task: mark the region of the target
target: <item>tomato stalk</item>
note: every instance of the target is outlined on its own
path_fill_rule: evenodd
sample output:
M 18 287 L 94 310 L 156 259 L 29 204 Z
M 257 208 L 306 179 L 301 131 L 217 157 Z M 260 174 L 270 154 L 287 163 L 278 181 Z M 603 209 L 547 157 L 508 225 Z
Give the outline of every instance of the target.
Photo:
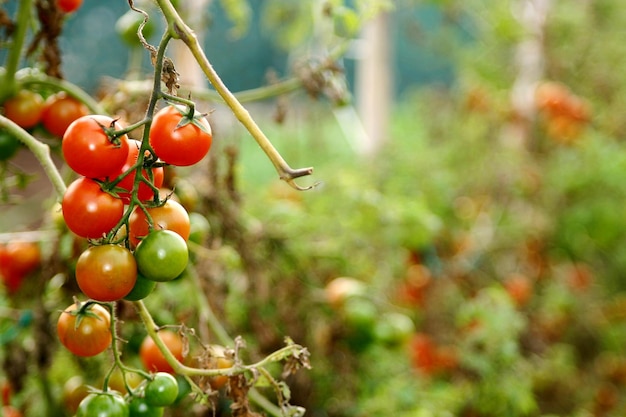
M 22 128 L 6 117 L 0 115 L 0 128 L 4 129 L 25 144 L 37 159 L 54 187 L 56 192 L 59 196 L 63 196 L 66 189 L 65 183 L 54 163 L 51 157 L 49 146 L 39 141 Z
M 206 56 L 198 41 L 197 37 L 181 18 L 169 0 L 156 0 L 168 24 L 172 36 L 181 39 L 187 46 L 208 79 L 240 122 L 242 123 L 271 161 L 278 173 L 280 178 L 297 190 L 307 190 L 315 187 L 317 183 L 311 186 L 303 187 L 296 184 L 295 179 L 310 175 L 314 172 L 312 167 L 294 169 L 290 167 L 252 117 L 245 107 L 240 103 L 232 92 L 228 89 L 219 76 Z

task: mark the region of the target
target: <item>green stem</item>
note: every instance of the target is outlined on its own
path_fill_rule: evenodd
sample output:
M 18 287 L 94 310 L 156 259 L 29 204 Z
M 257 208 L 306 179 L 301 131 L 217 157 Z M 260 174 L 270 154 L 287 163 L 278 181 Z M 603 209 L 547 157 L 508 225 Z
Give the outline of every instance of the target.
M 66 188 L 65 183 L 51 157 L 49 146 L 39 141 L 22 128 L 6 117 L 0 115 L 0 128 L 6 129 L 6 131 L 25 144 L 37 159 L 54 187 L 56 192 L 60 198 L 64 195 Z
M 7 56 L 6 65 L 6 72 L 1 93 L 0 101 L 12 94 L 15 87 L 15 75 L 19 67 L 22 56 L 22 51 L 30 23 L 31 12 L 33 4 L 33 0 L 20 0 L 17 18 L 16 31 L 13 37 L 13 42 Z
M 168 23 L 172 36 L 180 38 L 185 43 L 203 71 L 207 78 L 240 122 L 245 127 L 268 157 L 277 171 L 280 178 L 295 188 L 301 190 L 313 188 L 313 186 L 305 187 L 298 186 L 294 180 L 300 177 L 311 175 L 313 171 L 312 167 L 294 169 L 290 167 L 257 124 L 250 114 L 223 82 L 206 56 L 194 32 L 183 21 L 169 0 L 156 0 Z

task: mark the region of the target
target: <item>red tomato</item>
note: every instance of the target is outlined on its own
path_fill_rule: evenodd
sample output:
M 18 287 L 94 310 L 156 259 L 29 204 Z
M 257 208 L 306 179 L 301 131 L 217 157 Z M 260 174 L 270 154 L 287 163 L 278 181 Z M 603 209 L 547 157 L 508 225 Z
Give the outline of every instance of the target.
M 139 353 L 141 361 L 146 369 L 152 372 L 164 372 L 173 373 L 174 371 L 150 336 L 146 336 L 141 345 Z M 183 361 L 183 341 L 179 334 L 169 330 L 162 330 L 157 333 L 159 337 L 178 361 Z
M 147 209 L 151 216 L 153 221 L 155 230 L 170 230 L 175 232 L 181 236 L 184 240 L 188 240 L 190 233 L 190 219 L 188 213 L 180 203 L 170 199 L 166 201 L 163 206 Z M 149 234 L 149 225 L 146 215 L 142 209 L 136 208 L 131 215 L 129 221 L 129 236 L 131 245 L 136 246 L 139 242 L 141 238 Z
M 122 246 L 107 244 L 108 245 L 94 246 L 89 248 L 80 255 L 77 262 L 75 274 L 77 282 L 82 292 L 89 298 L 102 302 L 116 301 L 126 296 L 134 287 L 137 277 L 137 267 L 135 259 L 130 251 Z
M 117 173 L 126 162 L 129 150 L 128 137 L 123 135 L 115 141 L 111 141 L 104 129 L 112 127 L 118 131 L 122 126 L 110 117 L 101 115 L 87 115 L 79 118 L 70 124 L 63 136 L 62 145 L 62 150 L 66 163 L 77 173 L 89 178 L 102 178 L 109 177 Z
M 48 132 L 55 136 L 62 137 L 70 124 L 77 119 L 81 117 L 89 114 L 88 108 L 80 101 L 62 92 L 51 96 L 46 100 L 41 118 L 41 122 Z
M 38 268 L 41 263 L 41 252 L 38 244 L 34 242 L 28 242 L 14 241 L 0 247 L 0 275 L 9 292 L 15 292 L 19 287 L 26 276 Z
M 73 304 L 64 310 L 60 315 L 57 324 L 57 334 L 61 343 L 71 352 L 78 356 L 87 357 L 94 356 L 106 350 L 112 341 L 112 335 L 110 329 L 110 312 L 102 306 L 97 304 L 90 304 L 82 313 L 77 305 Z
M 69 229 L 77 235 L 81 237 L 95 239 L 100 238 L 111 230 L 119 221 L 122 217 L 124 212 L 124 206 L 122 201 L 101 190 L 100 185 L 93 180 L 86 178 L 79 178 L 72 183 L 67 189 L 62 201 L 62 207 L 63 217 Z
M 151 126 L 149 140 L 154 151 L 162 161 L 175 166 L 188 166 L 199 162 L 209 151 L 212 141 L 212 133 L 208 121 L 203 117 L 195 117 L 191 120 L 183 120 L 184 115 L 179 108 L 170 105 L 156 113 Z
M 130 139 L 129 142 L 129 153 L 125 164 L 117 173 L 112 175 L 111 179 L 116 177 L 129 170 L 136 162 L 138 158 L 141 142 L 136 140 Z M 125 203 L 129 203 L 130 199 L 130 193 L 132 189 L 135 177 L 135 172 L 132 172 L 121 180 L 116 186 L 128 191 L 127 193 L 122 192 L 118 192 L 118 194 Z M 156 188 L 160 188 L 163 185 L 164 173 L 163 167 L 150 168 L 152 175 L 152 182 Z M 153 190 L 146 184 L 142 182 L 139 184 L 138 197 L 141 201 L 151 200 L 153 197 Z M 143 168 L 143 177 L 149 179 L 148 171 Z
M 83 2 L 83 0 L 57 0 L 56 2 L 58 7 L 64 12 L 66 13 L 70 13 L 75 11 L 80 8 Z
M 37 93 L 27 90 L 22 90 L 4 102 L 4 106 L 5 116 L 21 127 L 26 129 L 35 126 L 41 120 L 44 104 L 43 98 Z

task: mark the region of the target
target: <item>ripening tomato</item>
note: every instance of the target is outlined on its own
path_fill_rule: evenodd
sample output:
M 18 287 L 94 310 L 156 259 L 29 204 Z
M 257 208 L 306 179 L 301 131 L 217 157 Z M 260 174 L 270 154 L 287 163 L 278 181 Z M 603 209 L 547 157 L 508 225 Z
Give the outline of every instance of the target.
M 110 329 L 110 322 L 111 318 L 108 310 L 99 304 L 90 304 L 86 307 L 73 304 L 64 310 L 60 315 L 57 324 L 57 334 L 61 343 L 71 352 L 78 356 L 87 357 L 94 356 L 102 352 L 108 348 L 112 341 L 112 335 Z
M 202 116 L 195 116 L 191 119 L 184 115 L 185 109 L 170 105 L 155 113 L 151 127 L 149 138 L 150 144 L 160 159 L 166 163 L 177 166 L 188 166 L 199 162 L 209 151 L 212 141 L 212 135 L 211 128 L 207 120 Z
M 70 124 L 63 136 L 62 145 L 62 151 L 66 162 L 70 168 L 79 174 L 88 178 L 106 178 L 118 173 L 126 162 L 129 150 L 128 138 L 125 134 L 111 141 L 105 130 L 111 128 L 118 131 L 123 127 L 115 120 L 110 117 L 101 115 L 87 115 L 79 118 Z
M 140 242 L 134 253 L 137 264 L 138 271 L 147 279 L 159 282 L 169 281 L 173 280 L 182 274 L 188 265 L 189 255 L 187 244 L 181 236 L 170 230 L 154 230 Z
M 56 0 L 57 5 L 63 12 L 67 13 L 71 13 L 79 9 L 83 2 L 83 0 Z
M 147 370 L 153 372 L 160 372 L 175 373 L 172 367 L 167 361 L 151 337 L 148 334 L 144 339 L 140 347 L 139 353 L 142 363 Z M 158 332 L 158 336 L 164 343 L 169 350 L 178 361 L 183 361 L 183 341 L 180 335 L 170 330 L 165 329 Z
M 234 360 L 232 356 L 226 354 L 226 347 L 219 345 L 210 345 L 209 350 L 210 356 L 207 365 L 208 369 L 226 369 L 232 367 L 234 364 Z M 227 384 L 229 378 L 225 375 L 219 375 L 210 378 L 209 382 L 212 389 L 219 390 Z
M 89 393 L 89 388 L 80 375 L 75 375 L 66 381 L 64 385 L 62 394 L 63 404 L 68 411 L 70 415 L 74 415 L 76 412 L 80 403 Z
M 113 179 L 130 169 L 137 161 L 141 145 L 140 141 L 129 139 L 129 151 L 126 162 L 117 173 L 112 174 L 110 179 Z M 128 192 L 118 192 L 119 197 L 127 204 L 130 202 L 130 193 L 133 187 L 136 174 L 135 172 L 131 172 L 116 185 Z M 163 183 L 164 175 L 163 167 L 156 167 L 148 169 L 151 171 L 152 184 L 159 189 Z M 138 191 L 138 198 L 142 201 L 151 200 L 154 196 L 153 189 L 143 182 L 141 182 Z M 145 167 L 142 171 L 144 179 L 150 180 L 150 176 Z
M 44 105 L 44 100 L 40 94 L 27 90 L 21 90 L 14 96 L 4 102 L 4 112 L 6 117 L 21 127 L 27 129 L 35 126 L 40 122 Z
M 124 399 L 120 394 L 113 391 L 89 394 L 80 404 L 75 417 L 129 417 L 129 409 Z
M 62 200 L 62 211 L 65 222 L 70 230 L 77 235 L 81 237 L 95 239 L 100 238 L 111 230 L 119 221 L 122 217 L 124 212 L 124 205 L 122 201 L 103 191 L 98 183 L 93 180 L 86 178 L 79 178 L 70 184 L 65 193 Z
M 189 239 L 190 231 L 190 218 L 187 212 L 181 204 L 173 200 L 169 199 L 162 206 L 147 209 L 153 221 L 155 230 L 170 230 L 177 233 L 185 240 Z M 131 245 L 136 246 L 142 238 L 148 235 L 149 231 L 149 224 L 145 213 L 141 208 L 137 207 L 130 216 L 129 221 L 129 236 Z
M 75 274 L 78 285 L 83 293 L 88 297 L 95 300 L 104 302 L 120 300 L 131 292 L 136 282 L 137 276 L 137 265 L 132 253 L 124 247 L 112 244 L 93 246 L 84 251 L 79 257 L 77 261 Z
M 81 102 L 63 92 L 60 92 L 47 98 L 44 105 L 41 121 L 46 130 L 55 136 L 62 137 L 69 126 L 72 122 L 79 118 L 89 114 L 88 108 Z
M 4 245 L 0 245 L 0 276 L 4 284 L 11 293 L 16 291 L 20 286 L 24 278 L 39 267 L 41 263 L 41 252 L 38 244 L 34 242 L 14 241 Z

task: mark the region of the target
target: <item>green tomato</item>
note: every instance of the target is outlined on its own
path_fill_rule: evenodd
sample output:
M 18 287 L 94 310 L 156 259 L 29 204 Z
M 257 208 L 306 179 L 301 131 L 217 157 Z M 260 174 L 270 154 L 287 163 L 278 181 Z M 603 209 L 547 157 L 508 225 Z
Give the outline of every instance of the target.
M 156 407 L 151 405 L 147 403 L 146 399 L 138 397 L 134 397 L 129 404 L 129 417 L 162 417 L 164 413 L 164 409 L 161 407 Z
M 411 318 L 404 314 L 394 312 L 390 312 L 382 315 L 376 322 L 374 329 L 374 334 L 377 340 L 388 345 L 397 345 L 407 341 L 415 332 L 415 326 Z
M 189 254 L 187 245 L 184 239 L 178 234 L 169 230 L 154 230 L 141 240 L 134 253 L 137 264 L 138 271 L 147 279 L 159 282 L 170 281 L 182 274 L 188 264 L 189 258 Z
M 154 379 L 147 384 L 144 392 L 146 403 L 152 406 L 161 407 L 170 405 L 174 403 L 178 396 L 179 390 L 177 381 L 175 377 L 168 373 L 162 372 L 158 372 L 154 377 Z
M 140 47 L 141 45 L 137 33 L 139 27 L 143 20 L 143 16 L 139 13 L 133 11 L 133 10 L 129 10 L 117 20 L 115 27 L 117 33 L 126 44 L 132 47 Z M 147 39 L 151 37 L 155 30 L 154 19 L 149 19 L 143 29 L 143 36 Z
M 142 276 L 138 273 L 136 282 L 133 288 L 129 294 L 124 297 L 125 300 L 132 301 L 137 301 L 143 299 L 152 293 L 156 286 L 158 282 L 151 280 L 147 279 Z
M 0 161 L 4 161 L 9 159 L 13 157 L 17 152 L 21 144 L 19 140 L 9 133 L 3 130 L 0 130 Z
M 83 399 L 79 405 L 76 415 L 76 417 L 129 417 L 129 409 L 122 396 L 116 393 L 92 393 Z
M 178 395 L 176 399 L 175 404 L 177 404 L 180 402 L 190 394 L 191 390 L 191 386 L 187 379 L 184 376 L 176 374 L 178 375 L 175 375 L 178 385 Z
M 211 229 L 209 221 L 204 216 L 199 213 L 193 212 L 189 213 L 190 227 L 190 231 L 189 240 L 200 245 L 204 244 L 206 240 L 209 235 Z

